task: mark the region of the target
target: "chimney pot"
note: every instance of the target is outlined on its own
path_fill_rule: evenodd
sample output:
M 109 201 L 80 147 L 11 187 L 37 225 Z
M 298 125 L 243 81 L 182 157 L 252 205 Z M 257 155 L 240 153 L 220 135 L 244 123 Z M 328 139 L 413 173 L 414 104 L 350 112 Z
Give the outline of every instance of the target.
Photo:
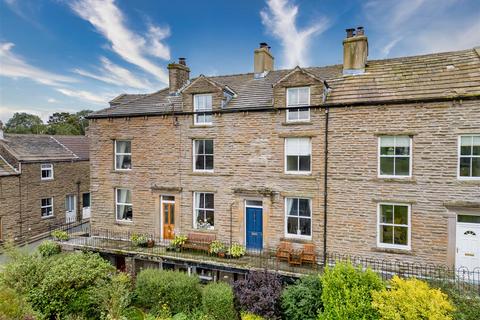
M 357 30 L 356 35 L 359 36 L 363 36 L 364 34 L 364 27 L 360 26 L 356 28 L 358 29 Z
M 261 42 L 259 46 L 261 48 L 270 48 L 266 42 Z
M 265 76 L 269 71 L 274 71 L 274 58 L 270 51 L 270 48 L 266 42 L 261 42 L 258 49 L 255 49 L 254 54 L 254 74 L 255 78 L 261 78 Z
M 186 58 L 181 57 L 180 59 L 179 57 L 179 62 L 178 63 L 182 65 L 186 66 Z
M 347 36 L 345 37 L 350 38 L 354 36 L 354 33 L 355 29 L 353 28 L 348 28 L 347 30 L 346 28 Z

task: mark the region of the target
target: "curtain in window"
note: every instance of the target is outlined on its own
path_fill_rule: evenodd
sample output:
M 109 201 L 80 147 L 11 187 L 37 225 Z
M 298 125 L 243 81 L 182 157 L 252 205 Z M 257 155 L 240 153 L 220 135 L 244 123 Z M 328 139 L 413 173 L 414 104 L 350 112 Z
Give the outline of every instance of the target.
M 310 155 L 310 138 L 287 138 L 286 141 L 286 151 L 287 155 L 298 155 L 302 156 L 306 155 Z

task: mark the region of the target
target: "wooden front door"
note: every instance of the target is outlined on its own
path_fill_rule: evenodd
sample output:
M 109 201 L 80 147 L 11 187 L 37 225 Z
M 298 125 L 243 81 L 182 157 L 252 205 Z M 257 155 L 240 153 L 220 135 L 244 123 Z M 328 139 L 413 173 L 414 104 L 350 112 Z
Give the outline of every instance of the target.
M 175 205 L 174 201 L 162 201 L 163 223 L 163 238 L 166 239 L 173 239 L 174 237 L 174 229 L 175 225 L 174 218 L 174 209 Z

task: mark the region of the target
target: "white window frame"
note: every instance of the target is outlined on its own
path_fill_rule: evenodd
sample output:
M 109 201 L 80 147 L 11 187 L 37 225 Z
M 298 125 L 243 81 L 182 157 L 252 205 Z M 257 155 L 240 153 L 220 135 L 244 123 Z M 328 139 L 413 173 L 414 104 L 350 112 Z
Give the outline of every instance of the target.
M 458 136 L 457 165 L 457 179 L 462 180 L 480 180 L 480 177 L 478 177 L 468 176 L 468 177 L 460 175 L 460 166 L 461 150 L 461 138 L 464 137 L 480 137 L 480 134 L 464 134 Z M 471 158 L 480 158 L 480 156 L 472 155 L 467 157 Z M 470 173 L 472 173 L 473 165 L 470 169 Z M 465 157 L 467 156 L 462 156 Z
M 133 201 L 132 190 L 128 188 L 114 188 L 115 196 L 115 218 L 117 222 L 128 223 L 132 223 L 133 221 Z M 130 205 L 132 208 L 132 218 L 131 220 L 125 219 L 118 219 L 118 206 L 120 205 Z M 122 203 L 118 202 L 118 190 L 127 190 L 130 192 L 132 200 L 132 203 Z
M 192 146 L 193 150 L 193 161 L 192 163 L 194 172 L 208 172 L 213 173 L 214 171 L 215 165 L 215 144 L 213 139 L 194 139 L 193 142 Z M 198 141 L 205 141 L 207 140 L 211 140 L 213 145 L 213 151 L 214 153 L 212 154 L 203 153 L 204 156 L 209 155 L 213 156 L 213 169 L 197 169 L 196 166 L 196 149 L 195 142 Z
M 213 192 L 199 191 L 195 191 L 197 192 L 193 192 L 193 206 L 192 204 L 193 210 L 193 225 L 194 229 L 201 230 L 206 230 L 211 231 L 215 230 L 215 193 Z M 198 228 L 197 223 L 197 210 L 212 211 L 214 216 L 214 224 L 212 228 L 208 229 Z M 213 209 L 199 208 L 196 207 L 196 200 L 197 194 L 203 194 L 212 194 L 214 202 Z
M 77 207 L 76 203 L 77 202 L 76 200 L 76 196 L 73 194 L 67 194 L 65 197 L 65 211 L 68 212 L 76 212 L 76 205 Z M 67 203 L 67 198 L 68 198 L 71 197 L 73 198 L 73 210 L 68 210 Z
M 312 239 L 313 229 L 313 223 L 312 198 L 308 197 L 294 196 L 290 197 L 285 197 L 284 202 L 284 232 L 285 238 L 295 239 L 310 240 Z M 297 234 L 294 234 L 288 233 L 288 217 L 294 217 L 299 219 L 302 218 L 307 218 L 303 216 L 292 216 L 288 215 L 288 199 L 298 199 L 307 200 L 309 201 L 310 213 L 310 229 L 311 233 L 310 236 L 309 236 L 298 234 L 299 230 L 297 230 Z
M 115 140 L 114 141 L 114 170 L 117 171 L 131 171 L 133 166 L 132 149 L 132 141 L 127 139 L 117 139 Z M 124 169 L 122 168 L 117 168 L 117 156 L 126 156 L 129 155 L 131 160 L 131 168 Z M 117 142 L 130 142 L 130 153 L 121 153 L 117 152 Z
M 194 113 L 195 111 L 194 118 L 194 125 L 201 126 L 211 126 L 213 123 L 213 113 L 211 113 L 213 110 L 213 98 L 212 94 L 194 94 L 193 97 Z M 200 110 L 198 109 L 196 97 L 200 97 L 203 96 L 210 96 L 212 101 L 212 105 L 210 110 L 205 110 L 207 109 Z M 199 122 L 198 119 L 198 115 L 204 114 L 201 111 L 209 113 L 212 117 L 212 120 L 209 122 Z
M 309 86 L 304 86 L 306 87 L 295 87 L 287 88 L 286 101 L 287 110 L 286 115 L 286 122 L 309 122 L 310 120 L 310 108 L 308 108 L 308 118 L 306 119 L 289 119 L 289 115 L 291 111 L 290 108 L 295 107 L 302 108 L 310 106 L 310 101 L 311 95 Z M 290 90 L 298 90 L 301 89 L 308 89 L 308 102 L 306 105 L 300 104 L 289 104 L 290 97 Z
M 54 178 L 54 171 L 53 164 L 47 163 L 43 164 L 41 164 L 41 179 L 42 181 L 53 180 Z M 51 172 L 51 176 L 46 178 L 43 177 L 43 171 L 49 171 Z
M 311 175 L 312 171 L 313 160 L 312 153 L 312 141 L 311 137 L 287 137 L 285 138 L 284 139 L 284 173 L 286 174 L 299 175 Z M 310 167 L 308 171 L 298 171 L 300 170 L 294 171 L 290 171 L 288 170 L 287 161 L 288 154 L 287 153 L 287 140 L 290 139 L 307 139 L 309 140 L 310 150 Z
M 381 248 L 394 249 L 407 250 L 411 250 L 411 204 L 403 203 L 379 202 L 377 205 L 377 247 Z M 394 222 L 390 223 L 381 223 L 381 206 L 383 205 L 403 206 L 407 206 L 408 214 L 407 222 L 408 220 L 408 225 L 395 224 Z M 406 245 L 390 244 L 381 242 L 380 239 L 381 226 L 385 225 L 394 227 L 396 226 L 407 227 L 407 232 L 408 244 Z
M 413 141 L 412 137 L 405 135 L 383 135 L 378 137 L 377 158 L 377 166 L 378 178 L 407 179 L 412 178 L 413 166 Z M 401 156 L 391 155 L 387 156 L 385 155 L 381 156 L 381 139 L 384 137 L 393 137 L 395 142 L 394 143 L 394 149 L 396 144 L 395 143 L 397 137 L 409 137 L 409 175 L 381 175 L 381 157 L 393 157 L 391 158 L 399 157 L 407 157 L 405 156 Z M 395 166 L 394 169 L 395 171 Z
M 52 197 L 49 197 L 45 198 L 41 198 L 40 203 L 41 201 L 41 208 L 40 212 L 41 214 L 41 218 L 44 219 L 54 217 L 54 198 Z M 42 209 L 47 208 L 48 208 L 51 207 L 51 214 L 49 215 L 42 215 Z M 51 200 L 51 204 L 46 206 L 42 205 L 42 200 L 45 199 L 49 199 Z

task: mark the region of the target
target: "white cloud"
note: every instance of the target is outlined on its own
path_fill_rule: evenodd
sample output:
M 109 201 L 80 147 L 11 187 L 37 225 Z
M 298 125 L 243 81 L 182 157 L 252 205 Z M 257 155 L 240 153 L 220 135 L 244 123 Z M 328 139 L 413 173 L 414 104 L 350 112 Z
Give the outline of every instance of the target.
M 141 68 L 151 74 L 164 83 L 168 83 L 168 75 L 164 69 L 160 67 L 148 57 L 154 57 L 166 60 L 170 59 L 170 48 L 161 41 L 170 35 L 168 28 L 162 28 L 151 25 L 147 33 L 146 38 L 130 30 L 125 23 L 124 17 L 120 9 L 116 5 L 113 0 L 100 1 L 92 0 L 78 0 L 70 3 L 70 5 L 73 11 L 83 19 L 91 23 L 99 33 L 103 35 L 110 43 L 111 49 L 125 60 Z
M 153 88 L 152 87 L 151 83 L 147 80 L 139 78 L 127 69 L 117 65 L 113 63 L 108 59 L 104 57 L 101 57 L 101 61 L 102 67 L 98 68 L 97 72 L 93 73 L 82 69 L 74 69 L 73 71 L 78 74 L 87 77 L 91 78 L 111 84 L 118 86 L 125 87 L 135 88 L 143 90 L 149 89 Z
M 372 54 L 377 54 L 381 57 L 386 57 L 395 51 L 395 56 L 419 54 L 443 51 L 459 50 L 473 47 L 480 44 L 480 9 L 479 2 L 466 0 L 408 0 L 400 1 L 368 0 L 364 6 L 364 12 L 372 32 L 379 34 L 376 45 L 372 48 L 377 48 L 378 52 L 374 49 Z
M 0 59 L 1 63 L 0 68 L 0 76 L 3 76 L 17 79 L 18 78 L 27 78 L 36 82 L 47 85 L 60 85 L 64 83 L 71 83 L 76 81 L 73 78 L 53 73 L 34 66 L 28 63 L 21 57 L 13 53 L 12 49 L 15 45 L 9 41 L 4 43 L 0 43 Z
M 268 7 L 260 12 L 262 22 L 270 33 L 281 41 L 283 49 L 283 63 L 284 67 L 293 67 L 297 65 L 308 66 L 308 52 L 309 44 L 313 36 L 320 34 L 328 28 L 328 20 L 324 17 L 319 17 L 316 22 L 302 29 L 298 29 L 296 20 L 298 13 L 298 6 L 293 4 L 288 0 L 267 0 Z
M 48 97 L 47 102 L 51 103 L 55 103 L 59 101 L 53 98 L 49 98 Z
M 36 115 L 38 116 L 45 122 L 47 121 L 49 116 L 52 111 L 51 110 L 47 111 L 41 111 L 36 109 L 26 108 L 22 106 L 10 105 L 6 105 L 2 104 L 0 107 L 0 119 L 4 124 L 12 117 L 14 113 L 19 112 L 19 113 L 23 112 Z
M 116 95 L 114 94 L 98 94 L 83 90 L 75 90 L 63 88 L 57 88 L 56 90 L 61 93 L 67 96 L 91 102 L 98 104 L 107 104 L 107 102 L 111 100 Z

